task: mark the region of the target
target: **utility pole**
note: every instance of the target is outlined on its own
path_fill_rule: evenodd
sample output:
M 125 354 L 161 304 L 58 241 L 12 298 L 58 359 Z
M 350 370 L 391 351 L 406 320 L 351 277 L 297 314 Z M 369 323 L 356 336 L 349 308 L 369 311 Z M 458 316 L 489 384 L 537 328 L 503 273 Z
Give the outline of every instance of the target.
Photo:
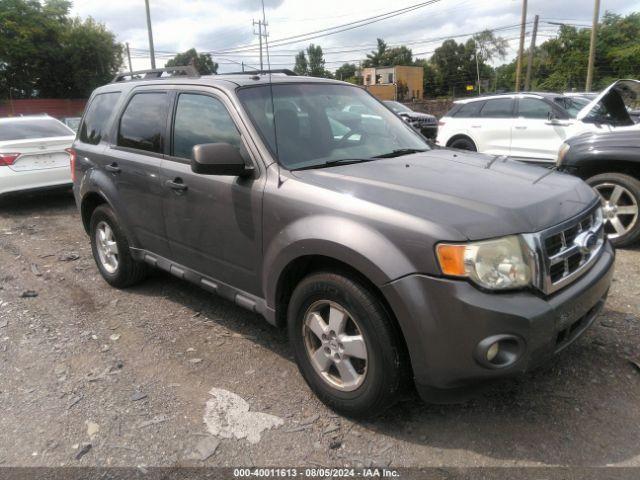
M 256 33 L 254 28 L 254 34 L 259 36 L 260 60 L 260 71 L 264 70 L 263 65 L 263 37 L 266 37 L 267 35 L 266 27 L 267 25 L 266 21 L 262 20 L 258 20 L 257 23 L 254 19 L 253 24 L 255 28 L 256 24 L 258 27 L 258 33 Z
M 149 4 L 149 0 L 145 0 L 146 12 L 147 25 L 148 31 L 149 45 L 151 65 L 151 69 L 156 69 L 154 48 L 151 21 Z
M 593 19 L 590 42 L 590 46 L 588 64 L 587 75 L 585 89 L 587 92 L 591 91 L 592 85 L 595 56 L 596 43 L 597 31 L 599 16 L 600 4 L 600 0 L 595 0 Z
M 519 48 L 517 60 L 516 71 L 515 91 L 518 92 L 520 89 L 521 72 L 523 52 L 524 48 L 525 33 L 527 10 L 527 0 L 523 0 L 522 9 L 521 26 Z
M 126 42 L 126 51 L 128 60 L 129 70 L 131 72 L 133 71 L 131 59 L 129 44 L 130 43 Z
M 531 81 L 532 66 L 534 57 L 534 53 L 536 42 L 537 30 L 538 28 L 539 16 L 535 14 L 531 42 L 528 57 L 528 61 L 526 74 L 525 81 L 524 91 L 530 91 Z
M 482 95 L 481 94 L 480 75 L 479 68 L 478 53 L 477 42 L 475 42 L 475 58 L 476 64 L 477 76 L 478 96 Z

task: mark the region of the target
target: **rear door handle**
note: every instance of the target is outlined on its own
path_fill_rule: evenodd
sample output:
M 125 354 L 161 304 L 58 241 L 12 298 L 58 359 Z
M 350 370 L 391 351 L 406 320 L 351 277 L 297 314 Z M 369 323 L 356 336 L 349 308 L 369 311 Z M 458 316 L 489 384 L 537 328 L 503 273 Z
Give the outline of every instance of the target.
M 105 166 L 105 170 L 115 174 L 121 173 L 121 170 L 116 162 L 110 164 Z
M 185 191 L 189 188 L 183 182 L 181 178 L 177 178 L 173 180 L 168 180 L 165 184 L 170 188 L 176 191 Z
M 516 129 L 523 130 L 527 129 L 527 126 L 515 126 Z
M 481 128 L 481 125 L 471 125 L 471 128 Z

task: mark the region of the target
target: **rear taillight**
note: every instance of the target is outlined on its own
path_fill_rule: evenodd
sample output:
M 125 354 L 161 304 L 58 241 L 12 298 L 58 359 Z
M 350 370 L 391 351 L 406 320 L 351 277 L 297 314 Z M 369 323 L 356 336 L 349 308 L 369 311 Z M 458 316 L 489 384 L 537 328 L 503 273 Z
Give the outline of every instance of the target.
M 21 154 L 19 153 L 0 153 L 0 166 L 6 166 L 13 165 L 15 161 Z
M 71 177 L 73 182 L 75 182 L 76 178 L 75 177 L 75 165 L 77 156 L 76 151 L 72 148 L 68 148 L 64 150 L 69 154 L 70 158 L 70 163 Z

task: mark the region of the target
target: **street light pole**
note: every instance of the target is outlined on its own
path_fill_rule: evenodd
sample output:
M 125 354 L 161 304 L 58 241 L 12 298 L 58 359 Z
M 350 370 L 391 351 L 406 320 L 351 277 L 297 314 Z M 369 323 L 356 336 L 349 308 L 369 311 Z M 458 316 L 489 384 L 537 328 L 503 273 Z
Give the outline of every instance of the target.
M 592 26 L 590 42 L 590 46 L 588 64 L 587 75 L 585 89 L 587 92 L 591 91 L 592 85 L 595 56 L 596 43 L 597 31 L 599 15 L 600 4 L 600 0 L 595 0 Z
M 149 45 L 151 65 L 151 69 L 156 69 L 154 48 L 151 21 L 149 4 L 149 0 L 145 0 L 146 12 L 147 25 L 148 31 Z
M 524 48 L 525 33 L 527 10 L 527 0 L 523 0 L 522 9 L 521 26 L 519 48 L 516 67 L 516 73 L 515 90 L 517 93 L 520 89 L 521 74 L 522 60 Z
M 528 61 L 526 74 L 525 79 L 525 83 L 524 90 L 529 92 L 531 84 L 531 80 L 532 66 L 534 58 L 534 53 L 539 20 L 539 16 L 535 14 L 530 48 L 528 56 Z

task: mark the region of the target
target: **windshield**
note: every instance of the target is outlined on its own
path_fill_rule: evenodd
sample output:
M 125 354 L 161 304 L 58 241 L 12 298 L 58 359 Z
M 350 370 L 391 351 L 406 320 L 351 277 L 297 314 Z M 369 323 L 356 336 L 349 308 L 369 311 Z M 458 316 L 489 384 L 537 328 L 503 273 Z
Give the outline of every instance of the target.
M 2 122 L 0 124 L 0 141 L 17 140 L 43 138 L 51 137 L 70 136 L 74 135 L 74 132 L 60 122 L 54 119 L 39 119 L 27 120 L 19 119 L 21 120 Z
M 404 112 L 411 112 L 413 111 L 404 105 L 398 102 L 392 101 L 385 101 L 384 103 L 392 110 L 397 113 Z
M 281 165 L 288 169 L 311 168 L 351 161 L 368 161 L 381 156 L 392 156 L 430 149 L 425 140 L 413 131 L 400 119 L 365 91 L 357 87 L 317 83 L 313 84 L 283 84 L 265 85 L 240 89 L 238 95 L 245 109 L 264 140 Z M 274 119 L 271 96 L 273 90 Z

